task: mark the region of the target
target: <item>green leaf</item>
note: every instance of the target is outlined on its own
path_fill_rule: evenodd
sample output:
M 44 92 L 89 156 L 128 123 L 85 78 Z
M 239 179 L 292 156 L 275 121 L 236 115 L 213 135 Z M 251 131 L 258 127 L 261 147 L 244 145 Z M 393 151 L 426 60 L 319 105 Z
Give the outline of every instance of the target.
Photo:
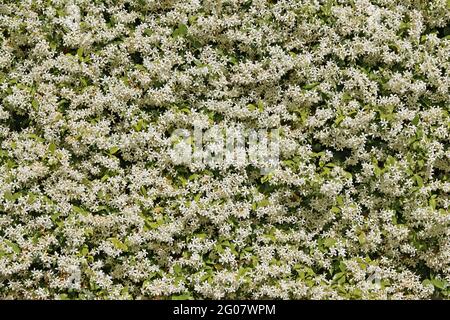
M 272 177 L 272 173 L 268 173 L 270 174 L 265 175 L 261 178 L 261 182 L 264 183 L 269 181 Z
M 109 240 L 114 246 L 116 248 L 122 251 L 126 252 L 128 250 L 128 246 L 118 239 L 116 238 L 109 238 Z
M 425 163 L 423 159 L 421 159 L 417 161 L 417 164 L 420 169 L 424 167 Z
M 81 77 L 83 78 L 80 78 L 80 81 L 82 85 L 82 87 L 87 87 L 88 86 L 88 82 L 85 78 Z
M 256 110 L 256 106 L 253 104 L 248 104 L 247 107 L 247 109 L 251 111 L 255 111 Z
M 32 99 L 32 102 L 31 103 L 34 110 L 38 110 L 38 103 L 36 99 Z
M 27 134 L 27 137 L 35 140 L 40 142 L 44 142 L 46 140 L 33 133 L 29 133 L 31 134 Z
M 382 168 L 381 170 L 378 166 L 374 166 L 374 173 L 376 177 L 379 177 L 382 173 Z
M 361 232 L 358 237 L 359 243 L 362 245 L 366 243 L 366 236 L 364 232 Z
M 231 64 L 235 65 L 238 64 L 238 59 L 234 56 L 230 56 L 229 59 L 231 63 Z
M 52 143 L 50 143 L 48 149 L 51 154 L 54 154 L 56 150 L 56 144 Z
M 329 248 L 335 245 L 338 242 L 333 238 L 327 238 L 325 239 L 324 240 L 324 245 Z
M 427 286 L 433 285 L 430 279 L 425 279 L 422 283 L 422 285 Z
M 135 131 L 139 131 L 138 132 L 142 130 L 146 125 L 145 121 L 143 119 L 139 119 L 137 123 L 134 126 Z
M 424 186 L 424 183 L 422 177 L 420 177 L 420 176 L 416 174 L 415 176 L 414 174 L 414 179 L 415 179 L 418 186 L 420 188 Z
M 12 249 L 16 254 L 20 254 L 21 252 L 21 250 L 19 246 L 15 243 L 9 240 L 5 240 L 5 243 L 12 248 Z
M 396 159 L 393 157 L 389 155 L 386 160 L 386 163 L 391 166 L 392 166 L 396 163 Z
M 175 273 L 180 274 L 182 271 L 182 267 L 180 265 L 176 264 L 173 266 L 173 271 L 174 269 Z
M 62 17 L 66 16 L 67 15 L 66 10 L 62 9 L 58 9 L 56 10 L 57 16 Z
M 180 23 L 177 28 L 173 31 L 172 36 L 174 38 L 181 36 L 185 36 L 188 32 L 188 27 L 184 24 Z
M 146 28 L 143 33 L 145 34 L 143 35 L 150 36 L 154 33 L 153 32 L 150 28 Z
M 261 112 L 265 111 L 264 110 L 264 105 L 262 101 L 260 99 L 257 103 L 258 110 Z
M 188 36 L 185 38 L 187 38 L 191 46 L 196 49 L 200 49 L 202 47 L 202 43 L 196 38 L 192 36 Z
M 442 290 L 446 288 L 448 284 L 445 280 L 436 279 L 435 277 L 435 279 L 431 279 L 431 283 L 437 288 Z
M 72 208 L 74 212 L 75 210 L 75 212 L 84 216 L 85 216 L 89 213 L 87 211 L 80 207 L 73 205 Z
M 138 70 L 143 71 L 147 71 L 147 69 L 141 64 L 136 64 L 138 63 L 134 64 L 134 67 Z
M 341 277 L 338 281 L 339 284 L 342 284 L 346 282 L 346 276 L 345 275 Z
M 113 155 L 119 151 L 120 149 L 119 147 L 115 146 L 109 149 L 109 154 Z
M 149 221 L 147 219 L 145 223 L 146 225 L 149 229 L 156 229 L 164 223 L 165 222 L 161 219 L 155 222 Z
M 36 195 L 32 193 L 28 193 L 28 197 L 27 204 L 32 204 L 36 202 L 37 197 Z
M 416 131 L 416 136 L 417 140 L 421 140 L 424 134 L 423 129 L 419 127 Z
M 188 108 L 182 108 L 180 109 L 179 110 L 179 111 L 187 114 L 191 114 L 191 110 Z
M 192 297 L 190 295 L 186 294 L 182 295 L 177 295 L 171 296 L 171 300 L 192 300 Z
M 313 82 L 315 83 L 311 83 L 303 86 L 303 87 L 305 90 L 309 90 L 312 89 L 320 84 L 319 82 Z
M 218 253 L 222 253 L 224 252 L 224 248 L 223 247 L 221 244 L 216 244 L 214 248 L 216 252 L 217 251 Z
M 429 200 L 429 204 L 432 209 L 435 210 L 436 208 L 436 200 L 437 194 L 436 196 L 435 194 L 431 196 Z
M 339 207 L 333 206 L 330 211 L 334 213 L 340 213 L 341 211 Z
M 104 211 L 108 212 L 109 208 L 106 206 L 98 206 L 96 212 L 99 212 Z
M 270 201 L 268 199 L 264 199 L 258 202 L 258 207 L 265 207 L 270 205 Z
M 334 123 L 337 125 L 339 125 L 346 117 L 344 115 L 340 115 L 335 119 Z
M 180 176 L 177 177 L 182 186 L 185 186 L 188 182 L 184 177 Z
M 343 272 L 339 272 L 337 273 L 333 276 L 333 280 L 335 281 L 339 279 L 345 275 L 345 273 Z
M 148 196 L 147 189 L 146 190 L 145 186 L 141 186 L 140 191 L 143 196 L 146 197 Z
M 89 253 L 89 249 L 85 244 L 82 249 L 80 250 L 80 254 L 81 256 L 85 256 Z
M 77 55 L 80 61 L 83 59 L 83 54 L 84 52 L 83 47 L 82 49 L 81 47 L 77 49 Z
M 194 235 L 196 236 L 194 237 L 196 237 L 200 239 L 204 239 L 208 236 L 207 235 L 206 233 L 198 233 Z
M 4 193 L 4 197 L 6 200 L 14 202 L 15 201 L 21 197 L 22 195 L 22 193 L 21 192 L 17 192 L 13 194 L 10 192 L 8 191 Z
M 306 123 L 307 119 L 308 121 L 309 115 L 309 109 L 304 108 L 299 111 L 300 115 L 301 122 L 302 124 Z
M 193 174 L 189 176 L 188 180 L 195 180 L 199 178 L 201 176 L 197 174 Z

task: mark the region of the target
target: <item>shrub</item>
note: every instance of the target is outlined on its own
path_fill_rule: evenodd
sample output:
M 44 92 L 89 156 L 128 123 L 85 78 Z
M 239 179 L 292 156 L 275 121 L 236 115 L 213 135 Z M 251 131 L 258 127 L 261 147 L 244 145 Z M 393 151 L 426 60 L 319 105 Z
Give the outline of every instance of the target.
M 0 12 L 0 297 L 8 299 L 256 299 L 417 299 L 450 297 L 450 222 L 449 207 L 450 3 L 443 0 L 225 0 L 221 1 L 173 0 L 2 0 Z M 262 151 L 275 160 L 264 170 L 268 160 L 216 162 L 190 162 L 176 150 L 192 151 L 205 160 L 191 134 L 174 140 L 174 131 L 192 132 L 193 127 L 228 134 L 278 129 L 277 152 Z M 223 144 L 204 141 L 212 157 L 222 155 Z M 237 157 L 251 145 L 243 141 Z

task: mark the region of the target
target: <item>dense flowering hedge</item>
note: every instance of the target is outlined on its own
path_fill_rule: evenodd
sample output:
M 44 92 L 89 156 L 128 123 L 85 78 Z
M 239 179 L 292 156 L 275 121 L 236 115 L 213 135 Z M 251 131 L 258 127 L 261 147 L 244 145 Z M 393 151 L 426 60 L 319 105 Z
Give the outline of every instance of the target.
M 449 132 L 450 80 L 450 3 L 446 0 L 214 0 L 0 0 L 0 298 L 162 299 L 179 298 L 383 299 L 450 298 Z M 171 135 L 174 130 L 195 126 L 207 129 L 211 127 L 257 129 L 280 128 L 279 166 L 265 174 L 253 165 L 191 166 L 174 162 Z

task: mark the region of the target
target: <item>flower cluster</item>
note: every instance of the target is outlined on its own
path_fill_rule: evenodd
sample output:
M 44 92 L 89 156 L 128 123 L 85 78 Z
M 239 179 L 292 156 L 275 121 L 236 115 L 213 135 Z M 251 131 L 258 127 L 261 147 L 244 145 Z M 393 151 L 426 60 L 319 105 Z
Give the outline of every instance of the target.
M 450 3 L 446 0 L 0 0 L 0 299 L 198 299 L 411 299 L 450 298 L 450 115 Z M 174 156 L 173 133 L 191 129 L 277 132 L 276 167 L 266 172 L 252 163 L 239 160 L 239 148 L 233 161 L 194 165 Z M 185 139 L 191 150 L 196 151 L 195 141 Z

